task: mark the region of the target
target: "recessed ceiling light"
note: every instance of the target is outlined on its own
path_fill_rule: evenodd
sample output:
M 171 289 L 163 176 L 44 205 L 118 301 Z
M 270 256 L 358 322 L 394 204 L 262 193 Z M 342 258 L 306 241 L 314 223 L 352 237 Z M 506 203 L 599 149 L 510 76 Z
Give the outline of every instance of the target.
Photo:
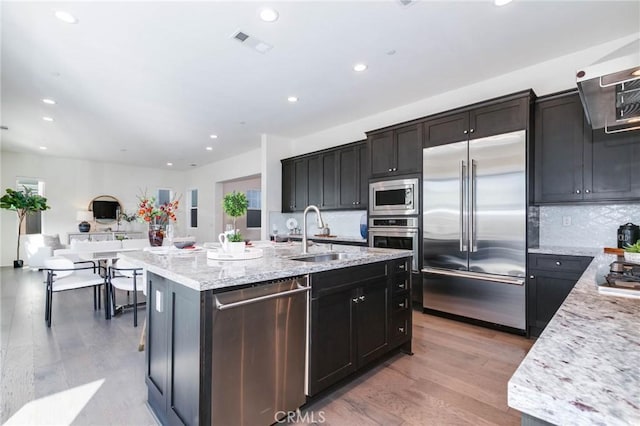
M 42 150 L 47 150 L 47 147 L 45 146 L 40 146 L 39 149 Z
M 359 64 L 354 65 L 353 70 L 357 72 L 361 72 L 366 70 L 367 69 L 367 65 L 362 63 L 357 63 Z
M 499 6 L 503 6 L 511 2 L 513 0 L 494 0 L 494 5 Z
M 43 120 L 48 122 L 52 122 L 55 120 L 51 117 L 45 116 L 41 118 L 43 119 Z
M 260 19 L 264 21 L 265 22 L 274 22 L 278 19 L 279 15 L 277 11 L 275 9 L 269 8 L 262 8 L 259 13 Z
M 53 99 L 45 98 L 46 99 L 42 99 L 42 101 L 43 103 L 51 105 L 55 105 L 56 103 Z
M 210 137 L 212 139 L 216 139 L 219 137 L 215 134 L 210 134 L 209 138 Z
M 298 97 L 294 96 L 290 96 L 286 99 L 291 103 L 294 103 L 298 101 Z
M 78 19 L 68 12 L 64 11 L 56 11 L 55 14 L 56 17 L 65 23 L 74 24 L 78 22 Z
M 213 149 L 213 147 L 209 146 L 207 146 L 206 149 L 208 151 L 212 151 Z
M 173 163 L 171 162 L 167 162 L 166 165 L 169 166 L 173 166 Z

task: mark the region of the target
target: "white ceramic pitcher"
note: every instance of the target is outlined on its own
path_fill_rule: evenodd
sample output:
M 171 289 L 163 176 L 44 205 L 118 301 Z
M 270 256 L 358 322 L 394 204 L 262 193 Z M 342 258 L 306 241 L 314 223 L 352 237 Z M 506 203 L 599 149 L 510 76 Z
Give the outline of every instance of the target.
M 229 241 L 227 232 L 219 233 L 218 239 L 222 247 L 223 251 L 227 253 L 231 253 L 236 254 L 245 252 L 245 245 L 244 241 L 238 242 L 233 242 Z

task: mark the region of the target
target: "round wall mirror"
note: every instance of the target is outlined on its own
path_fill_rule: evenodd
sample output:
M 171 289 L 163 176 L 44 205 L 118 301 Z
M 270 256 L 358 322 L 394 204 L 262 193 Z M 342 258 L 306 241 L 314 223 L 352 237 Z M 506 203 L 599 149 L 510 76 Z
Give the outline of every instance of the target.
M 116 222 L 122 210 L 121 204 L 117 198 L 107 195 L 96 196 L 89 204 L 88 210 L 93 212 L 94 219 L 97 223 L 104 224 L 108 224 Z

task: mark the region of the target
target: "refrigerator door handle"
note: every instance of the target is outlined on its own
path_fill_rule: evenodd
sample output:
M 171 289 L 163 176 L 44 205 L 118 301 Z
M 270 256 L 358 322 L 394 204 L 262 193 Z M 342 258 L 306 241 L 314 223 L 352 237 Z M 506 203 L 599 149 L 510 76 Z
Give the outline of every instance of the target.
M 474 279 L 480 279 L 482 280 L 522 286 L 525 282 L 525 278 L 495 275 L 475 272 L 443 269 L 431 267 L 422 268 L 422 272 L 427 273 L 451 276 Z
M 459 175 L 460 196 L 459 211 L 460 216 L 459 225 L 460 226 L 459 233 L 459 248 L 461 252 L 467 251 L 467 241 L 465 233 L 465 219 L 466 215 L 465 206 L 465 187 L 466 169 L 465 160 L 460 160 Z
M 471 171 L 470 172 L 470 180 L 469 184 L 470 194 L 470 205 L 469 209 L 470 211 L 470 215 L 469 222 L 470 220 L 469 231 L 469 252 L 477 252 L 476 225 L 476 171 L 477 163 L 475 159 L 471 159 L 470 164 Z

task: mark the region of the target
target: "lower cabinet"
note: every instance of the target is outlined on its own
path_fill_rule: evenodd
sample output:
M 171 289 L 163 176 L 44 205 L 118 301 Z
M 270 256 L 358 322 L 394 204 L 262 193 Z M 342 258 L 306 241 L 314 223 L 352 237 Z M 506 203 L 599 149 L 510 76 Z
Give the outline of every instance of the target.
M 149 272 L 148 277 L 147 319 L 146 364 L 146 382 L 148 390 L 148 403 L 163 424 L 174 425 L 189 425 L 206 424 L 210 417 L 205 404 L 201 404 L 201 387 L 205 382 L 200 373 L 200 300 L 202 293 L 188 288 Z
M 553 317 L 591 261 L 592 257 L 580 256 L 571 256 L 540 254 L 530 254 L 528 259 L 529 265 L 527 304 L 529 334 L 534 337 L 538 337 Z
M 318 273 L 311 276 L 312 293 L 310 313 L 309 380 L 309 395 L 312 396 L 349 375 L 382 355 L 403 344 L 410 345 L 411 334 L 410 275 L 406 272 L 410 266 L 407 259 L 364 265 Z

